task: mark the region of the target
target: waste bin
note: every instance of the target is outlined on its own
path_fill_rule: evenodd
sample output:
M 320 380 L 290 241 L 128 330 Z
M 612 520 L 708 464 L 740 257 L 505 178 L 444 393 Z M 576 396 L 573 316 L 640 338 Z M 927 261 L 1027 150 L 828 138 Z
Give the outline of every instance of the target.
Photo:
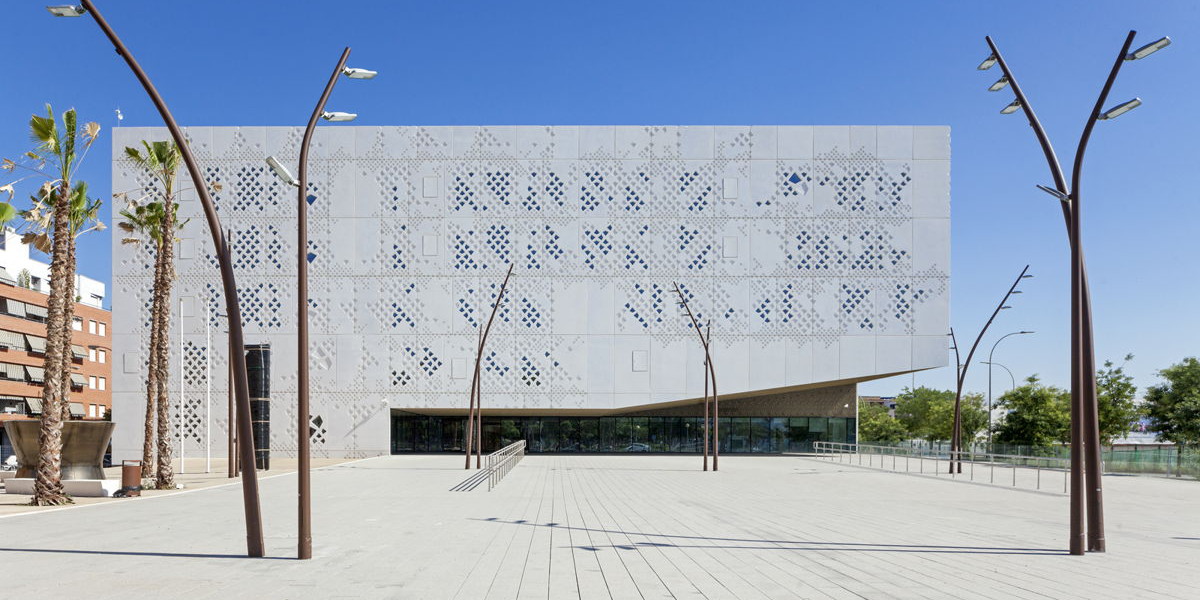
M 122 486 L 121 491 L 125 497 L 140 496 L 141 486 L 141 480 L 142 460 L 122 460 Z

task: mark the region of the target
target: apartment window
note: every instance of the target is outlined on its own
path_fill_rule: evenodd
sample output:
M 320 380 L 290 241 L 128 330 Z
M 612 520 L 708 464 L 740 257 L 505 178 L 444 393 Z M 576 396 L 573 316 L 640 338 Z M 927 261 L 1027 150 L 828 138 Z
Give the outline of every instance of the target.
M 89 389 L 93 389 L 93 390 L 97 389 L 97 376 L 89 376 L 88 383 Z
M 100 321 L 99 326 L 99 335 L 103 337 L 104 336 L 106 336 L 106 323 Z
M 88 332 L 91 334 L 96 334 L 97 332 L 97 322 L 93 320 L 89 320 L 89 327 Z
M 106 378 L 104 377 L 99 377 L 99 390 L 103 391 L 106 390 Z
M 103 419 L 106 416 L 107 408 L 105 405 L 99 405 L 99 418 Z
M 90 404 L 89 407 L 88 414 L 89 418 L 97 418 L 97 404 Z
M 106 363 L 106 351 L 103 349 L 98 349 L 97 351 L 98 363 Z
M 41 291 L 41 278 L 35 276 L 31 276 L 30 281 L 30 288 L 36 291 Z
M 82 331 L 83 327 L 82 326 L 82 319 L 74 316 L 72 323 L 72 329 L 76 331 Z
M 97 354 L 96 349 L 90 348 L 88 351 L 88 360 L 92 362 L 97 362 Z

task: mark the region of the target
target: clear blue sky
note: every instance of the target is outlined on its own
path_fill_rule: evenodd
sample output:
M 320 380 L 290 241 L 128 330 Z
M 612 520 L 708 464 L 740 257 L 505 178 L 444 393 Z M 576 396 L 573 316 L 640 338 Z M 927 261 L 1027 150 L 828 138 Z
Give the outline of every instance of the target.
M 1086 158 L 1085 241 L 1094 299 L 1098 361 L 1136 354 L 1130 368 L 1140 388 L 1156 383 L 1155 371 L 1196 352 L 1200 335 L 1197 225 L 1200 213 L 1195 185 L 1200 135 L 1200 3 L 1192 1 L 932 2 L 539 2 L 180 2 L 100 1 L 104 13 L 151 75 L 183 125 L 302 125 L 343 45 L 354 46 L 351 64 L 382 71 L 370 85 L 341 85 L 329 108 L 360 113 L 359 125 L 478 124 L 897 124 L 952 126 L 953 231 L 952 322 L 967 346 L 1015 275 L 1028 263 L 1034 275 L 980 346 L 983 356 L 1000 335 L 1025 328 L 1038 333 L 1006 339 L 995 357 L 1021 378 L 1034 373 L 1056 385 L 1068 386 L 1068 249 L 1059 206 L 1033 186 L 1051 180 L 1032 134 L 1020 115 L 1000 116 L 1012 93 L 985 91 L 999 73 L 974 70 L 988 52 L 982 37 L 993 35 L 1024 86 L 1065 163 L 1070 163 L 1081 127 L 1128 29 L 1138 29 L 1141 44 L 1169 34 L 1175 43 L 1150 59 L 1127 64 L 1111 96 L 1113 103 L 1140 95 L 1146 105 L 1116 120 L 1099 124 Z M 0 54 L 9 58 L 0 93 L 0 156 L 14 156 L 27 148 L 26 121 L 47 101 L 111 128 L 119 106 L 129 127 L 162 125 L 142 90 L 91 19 L 53 19 L 39 2 L 21 0 L 0 6 Z M 860 393 L 891 395 L 910 383 L 953 388 L 953 368 L 860 385 Z M 80 272 L 109 280 L 110 239 L 103 233 L 81 243 Z M 105 137 L 81 173 L 96 190 L 109 190 L 109 141 Z M 986 391 L 986 366 L 976 364 L 968 378 L 968 390 Z M 997 371 L 997 394 L 1008 386 L 1008 376 Z

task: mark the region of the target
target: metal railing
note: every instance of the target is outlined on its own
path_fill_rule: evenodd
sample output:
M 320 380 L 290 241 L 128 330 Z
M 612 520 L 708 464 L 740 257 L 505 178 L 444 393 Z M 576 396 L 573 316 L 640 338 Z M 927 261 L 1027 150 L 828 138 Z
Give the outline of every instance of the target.
M 526 444 L 525 440 L 520 440 L 486 456 L 485 459 L 485 469 L 489 473 L 488 482 L 488 490 L 491 491 L 525 455 Z
M 819 458 L 866 467 L 906 473 L 948 477 L 972 482 L 994 484 L 1038 490 L 1052 491 L 1049 479 L 1062 477 L 1062 493 L 1068 492 L 1070 460 L 1065 458 L 1010 455 L 965 451 L 961 452 L 959 459 L 952 461 L 949 453 L 923 449 L 848 443 L 815 441 L 814 450 Z M 958 468 L 951 469 L 951 462 L 957 463 Z
M 492 490 L 512 469 L 525 456 L 526 444 L 525 440 L 520 440 L 483 457 L 484 468 L 450 489 L 450 491 L 471 491 L 486 481 L 488 485 L 488 492 Z

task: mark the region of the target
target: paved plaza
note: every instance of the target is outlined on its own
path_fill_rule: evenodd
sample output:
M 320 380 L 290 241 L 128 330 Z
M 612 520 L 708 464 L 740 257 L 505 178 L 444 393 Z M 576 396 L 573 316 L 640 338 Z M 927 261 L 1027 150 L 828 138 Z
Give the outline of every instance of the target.
M 460 456 L 388 456 L 326 467 L 314 472 L 314 560 L 295 561 L 295 477 L 291 473 L 262 480 L 268 559 L 244 559 L 240 487 L 228 486 L 0 518 L 0 563 L 5 571 L 4 597 L 350 598 L 461 599 L 562 598 L 1194 598 L 1200 579 L 1200 482 L 1148 477 L 1105 477 L 1109 553 L 1076 558 L 1066 555 L 1067 496 L 881 471 L 797 456 L 722 456 L 720 473 L 699 473 L 700 457 L 660 456 L 529 456 L 494 491 L 448 492 L 465 477 Z

